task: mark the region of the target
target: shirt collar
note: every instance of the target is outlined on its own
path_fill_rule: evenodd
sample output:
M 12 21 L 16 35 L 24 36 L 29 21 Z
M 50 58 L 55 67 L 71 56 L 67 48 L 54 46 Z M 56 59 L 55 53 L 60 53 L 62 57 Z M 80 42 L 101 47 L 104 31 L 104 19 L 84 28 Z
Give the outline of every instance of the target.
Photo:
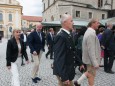
M 69 34 L 71 33 L 67 30 L 63 28 L 60 29 L 64 31 L 68 34 Z
M 96 32 L 93 28 L 89 27 L 88 29 L 93 32 L 96 33 Z

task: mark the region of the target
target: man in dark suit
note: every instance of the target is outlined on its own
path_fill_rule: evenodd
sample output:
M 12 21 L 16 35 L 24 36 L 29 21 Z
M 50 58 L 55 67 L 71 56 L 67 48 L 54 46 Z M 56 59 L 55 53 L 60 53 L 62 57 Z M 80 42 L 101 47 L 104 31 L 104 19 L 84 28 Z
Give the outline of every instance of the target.
M 47 44 L 48 48 L 48 52 L 46 54 L 46 58 L 48 58 L 49 53 L 50 55 L 50 59 L 53 59 L 53 50 L 54 38 L 54 31 L 52 27 L 51 29 L 50 27 L 49 32 L 46 37 Z
M 31 33 L 30 34 L 28 38 L 28 42 L 30 49 L 30 53 L 31 51 L 34 61 L 34 67 L 32 73 L 32 81 L 35 83 L 37 83 L 37 80 L 42 80 L 38 77 L 37 76 L 38 74 L 36 73 L 38 73 L 40 61 L 42 54 L 45 50 L 44 48 L 45 44 L 45 36 L 43 32 L 41 31 L 42 29 L 42 24 L 40 23 L 39 22 L 36 26 L 36 30 Z
M 114 26 L 112 24 L 108 24 L 107 27 L 107 28 L 104 32 L 102 36 L 101 42 L 101 46 L 104 50 L 104 71 L 107 73 L 114 74 L 114 71 L 113 73 L 112 68 L 114 60 L 115 46 L 115 41 L 114 32 L 112 28 Z
M 26 51 L 27 45 L 27 36 L 26 31 L 22 31 L 24 32 L 20 35 L 20 37 L 24 43 L 24 49 L 26 56 L 28 56 Z M 22 61 L 21 66 L 25 65 L 23 60 L 24 58 L 23 59 L 24 55 L 22 55 Z
M 54 40 L 54 63 L 53 72 L 55 76 L 56 74 L 58 81 L 58 85 L 61 86 L 74 86 L 72 80 L 73 80 L 75 75 L 76 61 L 75 62 L 76 58 L 77 58 L 77 63 L 78 61 L 80 65 L 82 65 L 82 61 L 79 59 L 81 58 L 76 57 L 76 55 L 75 46 L 73 40 L 73 39 L 70 32 L 72 30 L 73 26 L 73 21 L 71 16 L 67 14 L 63 14 L 65 15 L 62 15 L 61 20 L 62 27 L 61 30 L 56 36 Z M 84 68 L 84 66 L 80 66 L 82 67 L 80 68 Z

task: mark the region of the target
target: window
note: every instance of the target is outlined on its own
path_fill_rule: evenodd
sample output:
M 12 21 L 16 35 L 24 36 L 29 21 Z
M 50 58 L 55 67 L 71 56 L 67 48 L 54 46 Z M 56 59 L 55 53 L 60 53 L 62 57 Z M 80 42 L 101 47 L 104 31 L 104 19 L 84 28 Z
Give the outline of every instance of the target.
M 12 21 L 12 14 L 9 14 L 9 21 Z
M 2 27 L 4 26 L 0 25 L 0 29 L 2 29 Z
M 12 32 L 12 27 L 9 27 L 9 32 Z
M 102 19 L 105 19 L 105 14 L 102 14 Z
M 76 17 L 80 17 L 80 11 L 76 11 Z
M 63 15 L 60 15 L 60 19 L 61 17 Z
M 11 4 L 11 0 L 9 0 L 10 5 Z
M 92 12 L 89 12 L 89 19 L 93 18 L 92 17 Z
M 54 18 L 52 14 L 51 19 L 51 21 L 54 21 Z
M 48 0 L 48 8 L 50 5 L 50 0 Z
M 98 6 L 100 9 L 103 5 L 103 0 L 98 0 Z
M 0 13 L 0 21 L 3 21 L 3 15 L 4 14 Z
M 45 10 L 45 2 L 44 4 L 44 12 Z

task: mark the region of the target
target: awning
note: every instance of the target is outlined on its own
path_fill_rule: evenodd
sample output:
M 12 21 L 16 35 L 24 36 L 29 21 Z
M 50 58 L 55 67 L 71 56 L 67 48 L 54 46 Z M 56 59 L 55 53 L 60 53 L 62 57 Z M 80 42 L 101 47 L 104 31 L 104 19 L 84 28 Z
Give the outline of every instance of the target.
M 74 24 L 74 26 L 87 26 L 87 25 L 89 21 L 83 20 L 73 20 Z M 43 26 L 61 26 L 61 25 L 60 21 L 54 21 L 50 22 L 42 22 Z

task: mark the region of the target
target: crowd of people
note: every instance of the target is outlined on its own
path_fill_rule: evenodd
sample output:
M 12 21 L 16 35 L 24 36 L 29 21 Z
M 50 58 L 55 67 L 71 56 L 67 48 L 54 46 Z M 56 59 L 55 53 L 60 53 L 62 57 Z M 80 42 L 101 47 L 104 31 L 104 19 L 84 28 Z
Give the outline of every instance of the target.
M 58 81 L 58 86 L 80 86 L 80 85 L 85 78 L 87 78 L 89 86 L 95 86 L 94 84 L 94 80 L 96 76 L 96 72 L 99 68 L 100 67 L 104 67 L 104 71 L 107 73 L 114 74 L 114 72 L 112 69 L 115 53 L 115 29 L 112 24 L 108 24 L 107 27 L 100 27 L 100 23 L 99 23 L 98 19 L 93 19 L 88 23 L 87 27 L 85 26 L 81 27 L 81 28 L 78 33 L 74 27 L 73 29 L 73 20 L 71 15 L 67 14 L 63 14 L 61 17 L 61 25 L 62 27 L 56 34 L 54 29 L 49 27 L 49 31 L 46 35 L 42 30 L 42 24 L 40 23 L 36 24 L 36 29 L 31 30 L 31 33 L 27 36 L 25 31 L 24 30 L 22 34 L 20 29 L 14 29 L 12 35 L 12 37 L 8 40 L 7 44 L 6 55 L 6 63 L 7 68 L 11 71 L 12 75 L 12 86 L 20 86 L 19 74 L 19 70 L 21 66 L 25 65 L 23 60 L 25 59 L 28 65 L 29 62 L 28 55 L 26 51 L 27 46 L 29 46 L 31 55 L 31 60 L 33 63 L 32 75 L 30 76 L 32 80 L 32 82 L 36 83 L 42 79 L 38 76 L 40 62 L 43 52 L 45 52 L 45 43 L 48 47 L 48 51 L 45 55 L 47 60 L 49 55 L 50 55 L 50 59 L 53 59 L 53 62 L 51 66 L 53 70 L 53 74 L 54 76 L 55 74 Z M 82 73 L 83 73 L 79 79 L 74 81 L 73 80 L 75 76 L 75 71 L 77 66 L 79 67 L 78 70 Z M 101 59 L 104 59 L 104 63 L 102 66 L 101 64 L 103 60 Z

